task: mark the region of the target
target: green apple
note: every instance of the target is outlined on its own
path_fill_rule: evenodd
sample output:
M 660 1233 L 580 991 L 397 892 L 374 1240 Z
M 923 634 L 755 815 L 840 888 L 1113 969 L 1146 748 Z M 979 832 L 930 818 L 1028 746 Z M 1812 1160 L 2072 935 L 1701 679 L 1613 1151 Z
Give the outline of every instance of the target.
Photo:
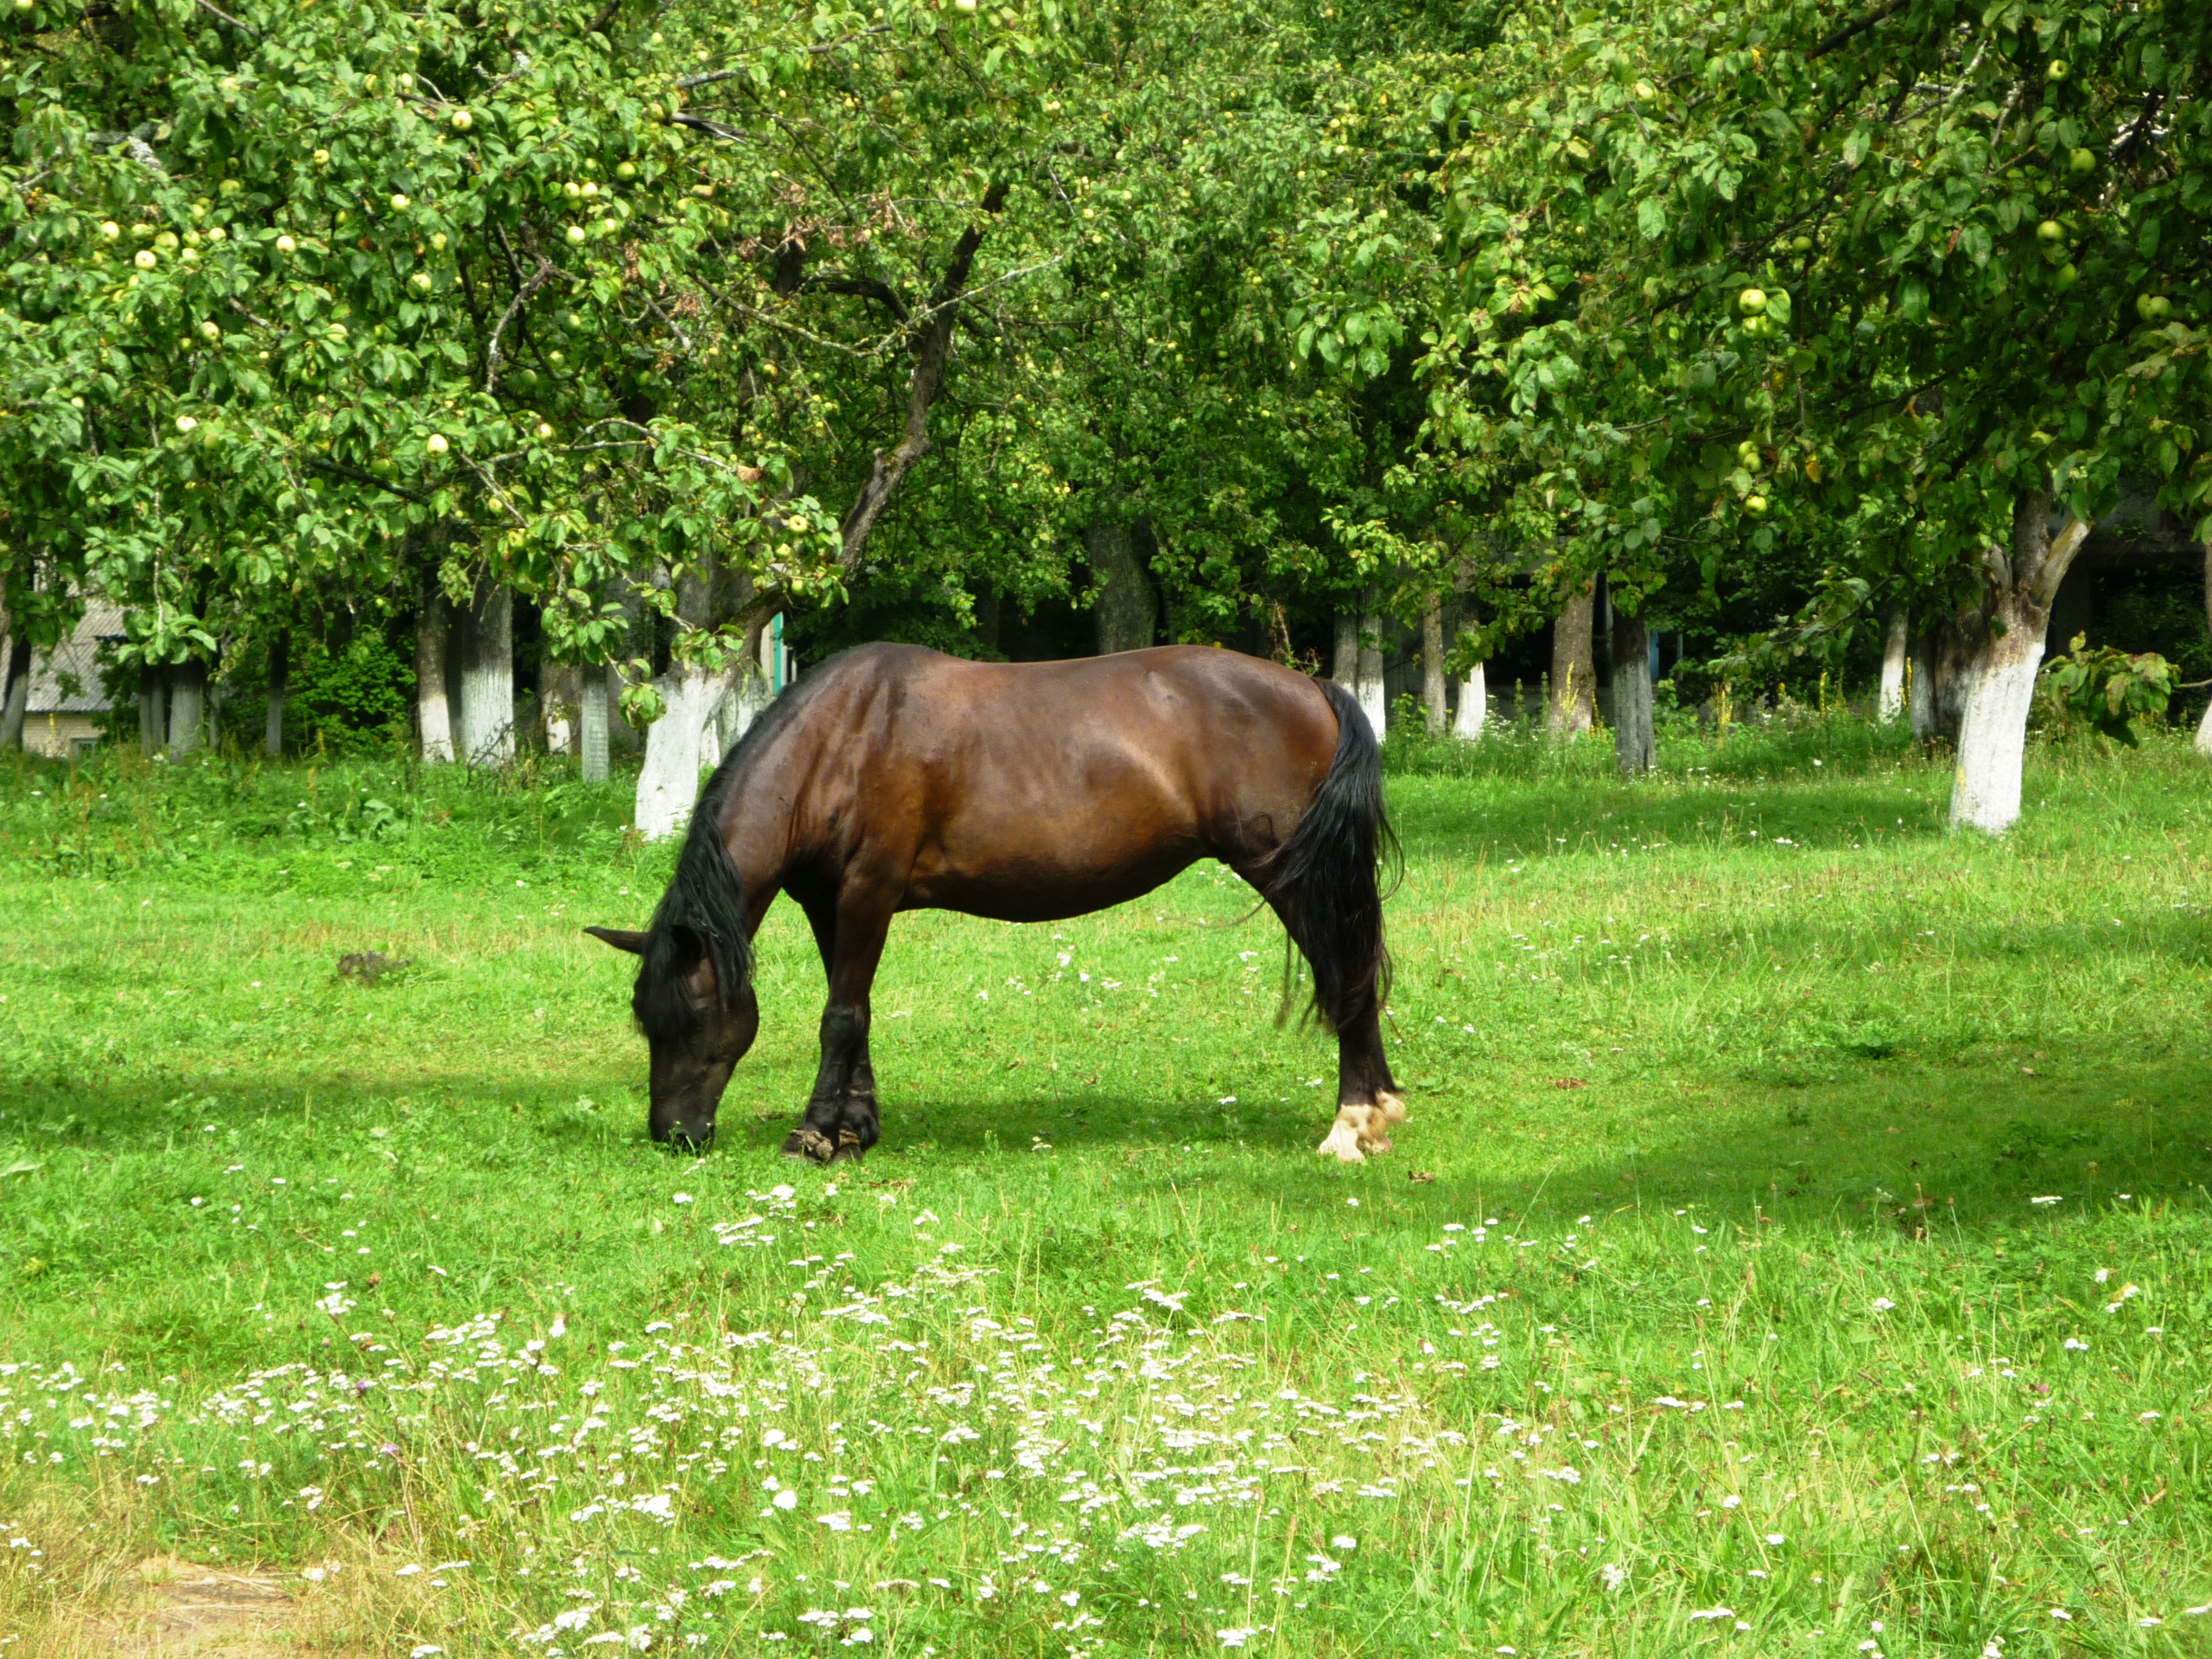
M 1792 252 L 1801 254 L 1809 252 L 1814 246 L 1813 239 L 1809 235 L 1799 234 L 1792 239 L 1790 245 Z
M 1747 470 L 1755 470 L 1760 466 L 1764 458 L 1760 447 L 1755 441 L 1747 440 L 1739 445 L 1737 454 L 1741 465 Z
M 445 232 L 440 231 L 433 234 L 429 240 L 434 251 L 443 252 L 447 246 L 448 239 Z
M 410 200 L 404 193 L 396 192 L 390 197 L 390 206 L 394 212 L 404 212 L 410 206 Z
M 449 447 L 448 441 L 441 434 L 432 434 L 426 441 L 426 447 L 428 453 L 434 456 L 441 456 L 447 453 Z
M 280 234 L 276 240 L 275 246 L 281 255 L 289 256 L 295 253 L 297 248 L 296 241 L 290 234 Z
M 635 164 L 625 159 L 618 164 L 616 169 L 617 176 L 620 179 L 625 180 L 632 179 L 636 176 L 637 169 Z
M 1754 287 L 1743 289 L 1738 298 L 1739 309 L 1747 316 L 1754 316 L 1763 313 L 1766 306 L 1766 296 L 1763 290 Z
M 204 320 L 200 325 L 200 332 L 204 337 L 211 342 L 220 340 L 222 333 L 220 325 L 212 319 Z
M 2046 71 L 2047 79 L 2054 82 L 2063 82 L 2070 76 L 2070 67 L 2064 59 L 2053 59 L 2048 66 Z
M 469 110 L 463 108 L 454 112 L 450 118 L 450 125 L 457 131 L 466 132 L 472 127 L 472 115 Z
M 99 234 L 103 240 L 113 240 L 120 236 L 120 226 L 114 221 L 106 221 L 100 225 Z
M 189 415 L 180 415 L 175 417 L 174 425 L 175 428 L 180 434 L 188 434 L 197 428 L 198 423 L 197 420 Z
M 2045 243 L 2056 245 L 2063 242 L 2066 238 L 2065 228 L 2057 220 L 2046 219 L 2038 225 L 2036 234 L 2039 239 Z
M 1753 517 L 1760 517 L 1765 515 L 1768 509 L 1768 501 L 1764 495 L 1753 494 L 1746 497 L 1743 505 L 1746 512 Z
M 586 240 L 587 234 L 580 225 L 572 225 L 568 227 L 565 234 L 567 241 L 572 245 L 580 245 Z
M 2085 175 L 2094 172 L 2098 164 L 2095 153 L 2086 148 L 2076 148 L 2071 151 L 2069 162 L 2071 172 L 2077 175 Z
M 2069 261 L 2053 272 L 2053 280 L 2055 286 L 2063 291 L 2070 289 L 2078 280 L 2078 270 L 2075 264 Z
M 417 271 L 410 277 L 410 285 L 418 291 L 428 293 L 433 286 L 433 280 L 428 272 Z

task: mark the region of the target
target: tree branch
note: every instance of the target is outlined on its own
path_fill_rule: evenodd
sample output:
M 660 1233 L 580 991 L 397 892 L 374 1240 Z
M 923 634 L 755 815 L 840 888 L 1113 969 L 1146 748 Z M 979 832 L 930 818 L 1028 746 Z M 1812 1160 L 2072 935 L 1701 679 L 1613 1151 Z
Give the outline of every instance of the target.
M 209 0 L 195 0 L 198 6 L 231 27 L 258 39 L 263 38 L 262 32 L 222 10 Z
M 888 453 L 876 453 L 870 476 L 841 526 L 841 561 L 848 573 L 856 567 L 866 542 L 888 500 L 907 471 L 930 449 L 927 415 L 942 386 L 960 304 L 984 231 L 981 216 L 994 216 L 1003 209 L 1008 186 L 1002 179 L 991 185 L 979 207 L 979 216 L 963 234 L 928 305 L 910 383 L 907 416 L 901 441 Z
M 884 305 L 901 324 L 908 321 L 908 309 L 895 291 L 886 283 L 878 279 L 830 274 L 805 278 L 799 285 L 802 289 L 819 289 L 826 292 L 871 299 Z
M 538 259 L 538 269 L 519 289 L 492 331 L 487 350 L 487 372 L 484 390 L 488 397 L 495 391 L 501 363 L 501 340 L 504 331 L 517 313 L 554 272 L 556 268 L 541 255 Z
M 1887 0 L 1885 3 L 1860 21 L 1840 28 L 1809 50 L 1805 55 L 1808 61 L 1819 58 L 1838 49 L 1864 32 L 1906 8 L 1912 0 Z

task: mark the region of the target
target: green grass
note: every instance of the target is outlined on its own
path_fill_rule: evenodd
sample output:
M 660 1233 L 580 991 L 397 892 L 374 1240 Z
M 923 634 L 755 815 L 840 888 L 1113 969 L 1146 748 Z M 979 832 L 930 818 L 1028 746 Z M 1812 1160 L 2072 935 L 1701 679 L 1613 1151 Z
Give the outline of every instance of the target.
M 120 1567 L 161 1550 L 301 1573 L 302 1640 L 347 1653 L 585 1653 L 591 1636 L 641 1631 L 659 1651 L 787 1655 L 863 1644 L 883 1654 L 1397 1653 L 2087 1654 L 2212 1652 L 2207 1443 L 2212 776 L 2179 744 L 2035 751 L 2024 826 L 2002 845 L 1944 833 L 1945 772 L 1839 721 L 1828 734 L 1753 733 L 1633 785 L 1580 751 L 1402 757 L 1392 788 L 1408 870 L 1393 902 L 1393 1054 L 1413 1113 L 1389 1159 L 1324 1166 L 1331 1049 L 1273 1022 L 1281 936 L 1225 872 L 1195 869 L 1140 904 L 1056 927 L 902 917 L 874 1004 L 885 1139 L 863 1166 L 820 1172 L 774 1156 L 811 1081 L 821 975 L 800 917 L 779 906 L 762 940 L 763 1036 L 732 1087 L 711 1156 L 675 1159 L 644 1141 L 643 1046 L 627 1024 L 628 963 L 577 930 L 643 922 L 669 856 L 626 837 L 624 798 L 541 769 L 499 784 L 376 766 L 23 769 L 0 788 L 0 1626 L 34 1652 L 73 1652 Z M 410 963 L 369 988 L 337 979 L 337 957 L 374 948 Z

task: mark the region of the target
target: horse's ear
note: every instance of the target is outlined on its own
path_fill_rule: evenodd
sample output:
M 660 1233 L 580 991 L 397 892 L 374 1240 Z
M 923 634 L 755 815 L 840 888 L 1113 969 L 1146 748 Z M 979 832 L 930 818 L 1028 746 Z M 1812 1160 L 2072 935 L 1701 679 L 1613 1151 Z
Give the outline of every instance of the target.
M 645 933 L 607 928 L 594 926 L 585 927 L 585 932 L 618 950 L 632 954 L 642 955 L 647 937 Z
M 693 994 L 713 1002 L 718 993 L 718 978 L 704 933 L 691 927 L 679 923 L 670 926 L 667 935 L 673 948 L 675 970 L 689 982 Z

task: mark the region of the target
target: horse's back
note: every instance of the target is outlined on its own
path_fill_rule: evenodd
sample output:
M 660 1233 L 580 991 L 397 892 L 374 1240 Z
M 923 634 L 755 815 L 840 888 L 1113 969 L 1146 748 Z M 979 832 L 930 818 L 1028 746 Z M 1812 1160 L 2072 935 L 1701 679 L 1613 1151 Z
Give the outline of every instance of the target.
M 842 803 L 812 816 L 841 822 L 889 867 L 902 867 L 908 902 L 1026 920 L 1081 914 L 1144 893 L 1202 855 L 1248 863 L 1288 834 L 1330 766 L 1337 739 L 1336 715 L 1304 675 L 1241 653 L 1200 647 L 1171 647 L 1060 662 L 1005 664 L 969 662 L 908 646 L 862 647 L 815 672 L 830 678 L 811 698 L 822 796 Z

